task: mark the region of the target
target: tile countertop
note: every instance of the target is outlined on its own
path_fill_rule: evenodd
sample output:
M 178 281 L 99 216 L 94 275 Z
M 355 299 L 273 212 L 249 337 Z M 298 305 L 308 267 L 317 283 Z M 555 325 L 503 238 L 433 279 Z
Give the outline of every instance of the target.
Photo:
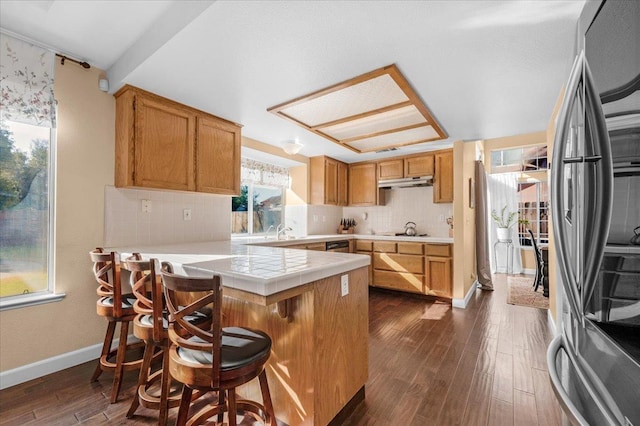
M 107 249 L 117 251 L 124 257 L 135 251 L 141 253 L 145 259 L 152 258 L 171 262 L 176 273 L 194 276 L 211 276 L 211 271 L 221 275 L 224 286 L 264 296 L 268 296 L 315 281 L 363 267 L 369 266 L 370 257 L 365 255 L 312 251 L 243 244 L 236 241 L 212 241 L 208 242 L 173 244 L 135 247 L 116 247 Z
M 262 246 L 269 246 L 274 247 L 317 242 L 358 239 L 363 240 L 374 240 L 403 241 L 430 243 L 446 243 L 453 244 L 454 240 L 452 237 L 431 237 L 382 235 L 360 234 L 329 234 L 327 235 L 311 235 L 304 237 L 298 237 L 286 240 L 277 240 L 274 238 L 266 239 L 263 237 L 232 237 L 232 242 L 239 244 L 246 244 Z

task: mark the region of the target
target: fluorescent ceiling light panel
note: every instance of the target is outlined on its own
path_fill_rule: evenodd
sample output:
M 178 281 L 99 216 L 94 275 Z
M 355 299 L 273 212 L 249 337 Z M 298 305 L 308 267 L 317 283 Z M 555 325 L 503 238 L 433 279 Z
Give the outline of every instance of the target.
M 329 140 L 358 153 L 437 140 L 447 139 L 447 135 L 435 120 L 428 109 L 414 91 L 395 65 L 391 65 L 267 109 L 272 113 L 291 121 Z
M 348 144 L 351 148 L 359 152 L 365 152 L 376 151 L 390 147 L 396 147 L 431 141 L 433 140 L 440 139 L 438 134 L 432 126 L 426 126 L 382 135 L 355 141 Z

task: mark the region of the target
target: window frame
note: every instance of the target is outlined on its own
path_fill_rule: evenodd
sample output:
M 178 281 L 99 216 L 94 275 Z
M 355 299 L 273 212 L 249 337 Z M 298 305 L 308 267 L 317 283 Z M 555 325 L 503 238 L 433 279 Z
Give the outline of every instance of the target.
M 548 217 L 549 209 L 549 200 L 541 200 L 542 187 L 543 183 L 547 185 L 547 195 L 549 190 L 547 181 L 535 179 L 529 179 L 518 182 L 518 190 L 521 185 L 526 184 L 535 185 L 536 190 L 535 213 L 535 230 L 532 229 L 536 243 L 539 246 L 548 244 L 549 240 L 549 221 Z M 533 243 L 527 244 L 523 243 L 532 239 L 526 231 L 527 228 L 531 229 L 531 224 L 522 226 L 522 231 L 520 224 L 518 228 L 518 237 L 521 248 L 528 249 L 533 249 Z M 523 220 L 524 203 L 521 199 L 520 191 L 518 191 L 519 200 L 518 201 L 518 221 Z M 547 210 L 547 219 L 544 221 L 541 220 L 541 203 L 545 203 L 544 209 Z M 546 237 L 546 241 L 543 241 L 541 226 L 542 223 L 546 223 L 547 228 Z
M 531 145 L 492 150 L 490 155 L 491 161 L 491 173 L 527 172 L 545 171 L 549 170 L 548 151 L 548 145 L 544 143 Z M 505 164 L 505 154 L 510 151 L 519 151 L 519 161 Z M 537 155 L 529 157 L 525 157 L 525 151 L 529 149 L 537 149 L 545 148 L 546 154 L 545 156 Z M 499 153 L 500 161 L 498 165 L 494 163 L 494 153 Z M 525 167 L 531 162 L 535 162 L 537 168 L 529 168 Z M 542 164 L 543 160 L 546 165 L 544 168 L 540 166 Z
M 57 133 L 55 127 L 49 127 L 49 147 L 47 171 L 48 187 L 48 216 L 49 223 L 48 230 L 47 253 L 47 289 L 31 293 L 0 297 L 0 311 L 8 310 L 54 302 L 62 300 L 66 295 L 66 293 L 55 293 L 55 239 L 56 185 L 56 175 L 55 177 L 57 154 Z
M 287 188 L 275 185 L 270 185 L 251 181 L 241 182 L 241 186 L 247 186 L 247 200 L 253 200 L 254 188 L 257 186 L 281 191 L 282 204 L 281 215 L 281 224 L 285 224 L 285 203 L 286 189 Z M 253 217 L 253 202 L 247 202 L 247 212 L 248 216 L 247 221 L 247 233 L 231 233 L 231 237 L 244 237 L 251 236 L 258 237 L 267 235 L 269 231 L 266 231 L 257 233 L 253 232 L 254 228 L 253 226 L 254 222 Z

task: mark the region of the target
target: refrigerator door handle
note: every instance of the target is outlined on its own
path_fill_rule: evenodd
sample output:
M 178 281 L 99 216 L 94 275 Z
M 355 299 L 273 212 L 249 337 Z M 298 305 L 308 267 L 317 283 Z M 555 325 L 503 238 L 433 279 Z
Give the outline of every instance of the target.
M 619 420 L 602 401 L 594 390 L 590 382 L 587 377 L 581 369 L 572 351 L 568 347 L 566 343 L 564 334 L 555 337 L 550 344 L 547 353 L 547 362 L 548 370 L 552 387 L 557 398 L 562 407 L 565 414 L 569 417 L 572 424 L 577 424 L 581 426 L 589 426 L 590 424 L 584 417 L 578 408 L 573 402 L 563 386 L 557 367 L 556 361 L 559 351 L 563 350 L 576 373 L 575 379 L 578 380 L 583 389 L 585 389 L 589 396 L 595 403 L 603 417 L 607 420 L 607 424 L 621 424 Z
M 556 242 L 556 250 L 559 260 L 558 264 L 561 274 L 561 281 L 571 310 L 577 317 L 581 317 L 582 312 L 579 306 L 580 297 L 576 272 L 573 268 L 569 255 L 570 251 L 566 223 L 570 223 L 573 219 L 575 212 L 568 210 L 564 212 L 565 205 L 564 200 L 565 195 L 564 186 L 566 177 L 563 163 L 566 159 L 568 163 L 578 163 L 584 161 L 575 157 L 565 158 L 565 150 L 568 137 L 574 138 L 572 133 L 576 131 L 571 125 L 570 119 L 574 100 L 577 96 L 582 79 L 585 55 L 582 50 L 574 62 L 567 86 L 566 92 L 558 118 L 557 131 L 554 140 L 553 157 L 558 162 L 551 169 L 551 181 L 553 190 L 551 192 L 551 202 L 552 218 L 557 218 L 554 222 L 554 235 Z
M 591 213 L 588 217 L 584 217 L 586 228 L 591 232 L 590 243 L 585 245 L 585 249 L 583 263 L 584 267 L 582 295 L 582 308 L 586 306 L 598 280 L 598 275 L 608 236 L 613 205 L 613 181 L 614 177 L 612 155 L 608 131 L 598 92 L 594 82 L 588 62 L 585 57 L 584 64 L 585 112 L 585 119 L 587 124 L 591 124 L 590 128 L 595 151 L 589 155 L 585 155 L 585 163 L 592 163 L 589 170 L 585 167 L 585 174 L 589 173 L 594 176 L 593 187 L 590 188 L 590 193 L 596 196 L 595 201 L 592 205 L 593 210 L 585 209 L 585 213 Z

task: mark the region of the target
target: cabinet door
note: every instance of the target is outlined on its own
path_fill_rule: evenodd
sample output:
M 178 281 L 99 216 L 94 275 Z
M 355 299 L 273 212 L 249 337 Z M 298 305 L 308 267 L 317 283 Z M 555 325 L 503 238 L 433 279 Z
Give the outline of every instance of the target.
M 433 194 L 434 196 L 434 203 L 448 203 L 453 202 L 453 152 L 451 151 L 435 154 L 435 165 L 434 188 Z
M 379 196 L 377 184 L 377 163 L 362 163 L 349 166 L 349 175 L 348 179 L 349 183 L 348 193 L 349 203 L 350 206 L 374 206 L 383 201 Z
M 324 187 L 325 191 L 324 198 L 324 204 L 331 205 L 338 205 L 338 161 L 330 158 L 325 158 L 324 169 L 325 167 L 324 178 Z
M 348 165 L 342 162 L 338 162 L 337 167 L 337 202 L 339 206 L 347 206 L 348 202 Z
M 135 116 L 135 122 L 134 173 L 133 182 L 135 186 L 154 188 L 182 190 L 195 190 L 194 169 L 195 115 L 191 112 L 167 103 L 140 95 L 136 97 Z
M 426 156 L 410 157 L 404 159 L 404 165 L 405 177 L 433 176 L 434 170 L 434 155 L 428 155 Z
M 427 294 L 432 294 L 443 297 L 452 297 L 451 257 L 439 257 L 427 256 L 425 259 L 426 280 Z
M 240 152 L 241 138 L 240 128 L 233 124 L 206 118 L 198 118 L 197 145 L 197 157 L 196 190 L 200 192 L 235 195 L 240 194 L 240 170 L 241 156 Z
M 403 159 L 396 159 L 383 161 L 378 162 L 378 177 L 380 180 L 391 179 L 399 179 L 404 177 L 404 164 Z

